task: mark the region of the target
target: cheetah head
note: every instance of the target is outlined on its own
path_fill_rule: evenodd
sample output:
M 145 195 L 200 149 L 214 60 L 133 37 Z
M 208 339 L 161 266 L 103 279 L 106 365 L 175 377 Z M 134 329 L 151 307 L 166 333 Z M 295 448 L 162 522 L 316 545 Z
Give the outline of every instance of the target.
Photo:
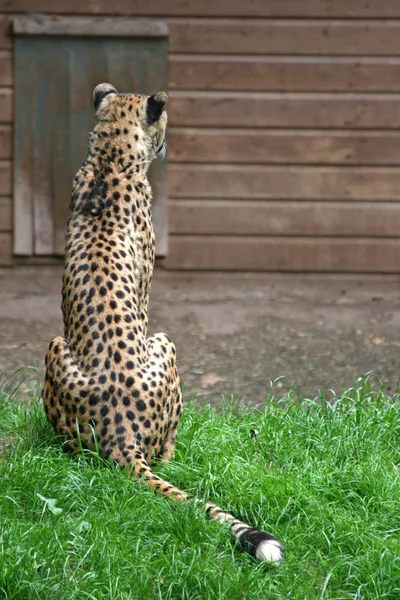
M 138 162 L 149 163 L 158 156 L 164 157 L 166 149 L 166 140 L 167 114 L 165 109 L 169 96 L 164 92 L 159 92 L 151 96 L 146 96 L 127 93 L 119 93 L 110 83 L 102 83 L 95 87 L 93 94 L 94 105 L 97 120 L 95 131 L 98 135 L 108 139 L 111 146 L 116 148 L 116 152 L 128 154 L 130 159 Z

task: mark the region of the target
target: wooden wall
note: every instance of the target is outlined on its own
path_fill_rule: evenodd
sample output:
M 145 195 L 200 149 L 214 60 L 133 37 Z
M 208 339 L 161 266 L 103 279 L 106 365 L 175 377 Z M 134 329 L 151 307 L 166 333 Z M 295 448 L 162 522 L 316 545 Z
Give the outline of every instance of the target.
M 170 240 L 166 267 L 181 269 L 215 269 L 387 273 L 400 271 L 400 27 L 400 1 L 392 0 L 108 0 L 6 0 L 0 20 L 0 262 L 11 262 L 11 190 L 12 44 L 4 29 L 7 16 L 31 11 L 64 15 L 125 15 L 166 19 L 170 28 L 169 61 L 170 116 L 169 153 Z

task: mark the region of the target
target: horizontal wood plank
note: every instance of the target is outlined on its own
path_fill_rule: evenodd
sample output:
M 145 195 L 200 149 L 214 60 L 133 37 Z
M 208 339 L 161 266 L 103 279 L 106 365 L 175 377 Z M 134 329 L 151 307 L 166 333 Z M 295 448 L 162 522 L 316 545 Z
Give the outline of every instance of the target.
M 181 236 L 174 236 L 170 238 L 169 252 L 166 262 L 167 268 L 189 270 L 282 271 L 325 272 L 400 273 L 400 239 L 367 239 L 297 238 L 255 237 Z
M 11 160 L 0 160 L 0 195 L 10 195 L 12 192 L 12 175 Z
M 379 56 L 397 56 L 399 47 L 400 25 L 399 20 L 369 21 L 303 20 L 299 19 L 287 20 L 259 20 L 207 19 L 198 18 L 196 19 L 170 19 L 170 51 L 174 53 L 215 54 L 305 55 L 360 56 L 370 55 Z
M 392 167 L 320 167 L 217 165 L 196 165 L 170 164 L 168 170 L 169 193 L 170 197 L 187 199 L 192 198 L 199 199 L 204 198 L 239 199 L 243 198 L 256 199 L 352 200 L 382 201 L 400 200 L 400 169 Z
M 400 230 L 400 203 L 325 202 L 261 201 L 253 201 L 244 199 L 232 201 L 215 199 L 206 201 L 202 200 L 174 200 L 170 201 L 170 230 L 172 234 L 191 235 L 286 236 L 301 236 L 397 237 Z
M 10 159 L 12 156 L 12 144 L 11 125 L 0 125 L 0 159 Z
M 234 19 L 202 18 L 190 18 L 168 19 L 170 30 L 170 50 L 175 53 L 220 54 L 337 55 L 355 55 L 397 56 L 398 50 L 398 39 L 400 31 L 400 20 L 357 20 L 345 21 L 328 19 L 307 21 L 296 18 L 291 20 L 252 19 L 240 20 Z M 168 23 L 151 19 L 99 16 L 94 20 L 90 17 L 73 18 L 43 15 L 17 16 L 13 19 L 13 29 L 15 34 L 68 35 L 133 35 L 164 36 L 168 34 Z
M 12 262 L 12 236 L 11 232 L 0 232 L 0 266 L 10 266 Z
M 0 231 L 4 232 L 5 231 L 12 231 L 12 201 L 11 197 L 4 197 L 0 196 Z
M 39 35 L 89 36 L 140 37 L 164 37 L 168 36 L 168 26 L 166 22 L 156 20 L 121 17 L 115 17 L 111 18 L 105 17 L 90 17 L 72 18 L 37 14 L 32 16 L 17 16 L 12 19 L 13 34 Z
M 173 90 L 210 90 L 290 92 L 400 92 L 400 58 L 384 58 L 364 57 L 357 59 L 350 57 L 343 58 L 321 57 L 255 57 L 199 56 L 193 55 L 183 56 L 174 54 L 170 56 L 169 87 Z
M 339 0 L 192 0 L 137 0 L 119 0 L 115 3 L 111 3 L 107 0 L 98 0 L 88 3 L 84 3 L 80 0 L 8 0 L 1 9 L 5 12 L 22 12 L 31 11 L 53 13 L 76 14 L 125 14 L 129 15 L 202 16 L 243 17 L 273 17 L 350 18 L 383 18 L 400 17 L 400 8 L 398 0 Z
M 11 51 L 7 50 L 0 50 L 0 86 L 11 86 L 13 82 L 12 63 L 12 56 Z
M 0 88 L 0 123 L 11 123 L 13 115 L 13 94 L 12 89 L 8 88 Z
M 170 93 L 169 116 L 171 126 L 212 127 L 266 127 L 321 128 L 347 128 L 356 129 L 367 128 L 388 129 L 400 127 L 400 95 L 392 94 L 323 94 L 302 93 L 222 92 L 195 92 L 175 91 Z
M 169 134 L 169 159 L 175 162 L 216 163 L 301 164 L 311 164 L 400 165 L 400 131 L 378 132 L 374 131 L 362 132 L 354 132 L 338 131 L 332 132 L 309 130 L 305 131 L 291 130 L 282 131 L 276 130 L 244 129 L 172 128 Z

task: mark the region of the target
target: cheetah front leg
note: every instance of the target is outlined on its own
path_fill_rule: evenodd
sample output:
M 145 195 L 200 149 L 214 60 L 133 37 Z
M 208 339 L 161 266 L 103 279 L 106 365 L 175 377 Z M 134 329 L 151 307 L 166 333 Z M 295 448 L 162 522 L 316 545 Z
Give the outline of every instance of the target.
M 176 366 L 176 352 L 174 344 L 165 333 L 157 333 L 148 339 L 148 371 L 147 376 L 150 383 L 150 391 L 153 391 L 156 401 L 156 409 L 158 413 L 157 422 L 160 429 L 159 442 L 155 449 L 156 454 L 164 460 L 173 459 L 177 430 L 182 412 L 182 398 L 180 380 Z

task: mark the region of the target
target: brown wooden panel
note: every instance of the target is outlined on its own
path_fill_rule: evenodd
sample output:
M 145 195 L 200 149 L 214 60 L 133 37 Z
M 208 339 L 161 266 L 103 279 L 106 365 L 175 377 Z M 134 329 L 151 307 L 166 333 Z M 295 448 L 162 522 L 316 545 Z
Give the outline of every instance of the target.
M 307 131 L 251 129 L 234 130 L 230 129 L 184 128 L 171 128 L 169 135 L 169 157 L 172 162 L 195 162 L 204 163 L 211 162 L 232 163 L 309 164 L 400 165 L 400 132 L 394 131 L 379 132 L 373 131 L 362 132 L 330 131 Z
M 12 261 L 12 236 L 11 232 L 0 232 L 0 266 L 10 266 Z
M 349 199 L 376 201 L 387 200 L 400 200 L 400 169 L 392 167 L 320 167 L 217 165 L 192 165 L 170 164 L 168 168 L 170 197 L 181 198 L 219 198 L 280 199 L 331 200 Z
M 11 51 L 7 50 L 0 50 L 0 86 L 11 86 L 13 82 L 12 71 L 12 58 Z
M 168 25 L 164 22 L 146 19 L 130 19 L 126 17 L 101 18 L 93 19 L 93 17 L 74 18 L 62 17 L 53 17 L 46 15 L 37 14 L 33 16 L 17 16 L 12 19 L 12 27 L 15 34 L 39 35 L 96 36 L 131 37 L 164 37 L 168 36 Z
M 8 0 L 1 9 L 5 12 L 20 12 L 31 11 L 72 14 L 121 14 L 142 15 L 199 16 L 265 17 L 362 18 L 374 17 L 379 18 L 400 17 L 400 7 L 397 0 L 316 0 L 167 0 L 120 0 L 116 3 L 112 3 L 108 0 L 97 0 L 88 4 L 78 0 Z
M 400 92 L 400 58 L 380 58 L 368 57 L 356 59 L 349 57 L 344 58 L 318 57 L 256 57 L 200 56 L 190 55 L 186 56 L 170 55 L 169 88 L 174 89 L 199 90 L 229 90 L 299 92 Z
M 185 236 L 171 236 L 169 254 L 166 260 L 166 267 L 174 269 L 203 270 L 268 271 L 363 272 L 400 273 L 400 239 L 373 239 L 297 238 L 251 237 Z
M 12 40 L 9 31 L 10 30 L 9 25 L 9 18 L 4 15 L 0 14 L 0 50 L 12 48 Z M 1 12 L 4 8 L 0 8 Z
M 10 195 L 12 188 L 11 162 L 8 160 L 0 160 L 0 195 Z
M 400 21 L 342 21 L 322 20 L 304 21 L 299 19 L 289 20 L 263 20 L 201 19 L 169 19 L 170 31 L 170 50 L 175 53 L 222 54 L 268 54 L 291 55 L 348 55 L 361 56 L 366 55 L 397 56 L 399 47 Z
M 215 235 L 225 235 L 314 236 L 397 237 L 400 230 L 400 202 L 385 203 L 337 202 L 255 201 L 245 199 L 232 201 L 216 200 L 170 200 L 170 229 L 172 234 Z
M 12 201 L 11 197 L 0 197 L 0 231 L 12 231 Z
M 11 129 L 11 125 L 0 125 L 0 159 L 10 159 L 12 155 L 12 144 Z
M 388 129 L 400 127 L 400 95 L 390 94 L 333 94 L 291 93 L 233 92 L 195 92 L 175 91 L 170 94 L 169 112 L 170 124 L 174 126 L 201 126 L 238 127 L 351 128 L 355 129 L 366 128 Z
M 0 123 L 10 123 L 12 120 L 13 110 L 12 106 L 13 100 L 13 94 L 11 88 L 0 88 Z

